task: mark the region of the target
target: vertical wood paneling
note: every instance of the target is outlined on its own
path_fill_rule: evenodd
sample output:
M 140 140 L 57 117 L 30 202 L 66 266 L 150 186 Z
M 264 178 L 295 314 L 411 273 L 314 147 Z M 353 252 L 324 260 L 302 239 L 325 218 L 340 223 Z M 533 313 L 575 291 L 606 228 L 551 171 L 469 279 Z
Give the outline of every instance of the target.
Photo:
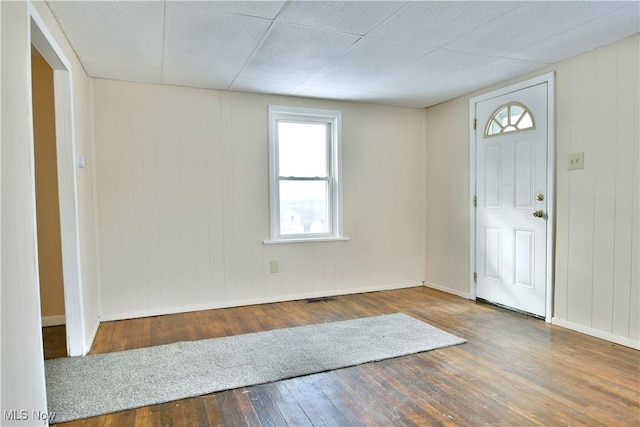
M 131 147 L 132 177 L 133 181 L 132 190 L 134 213 L 133 221 L 135 230 L 146 229 L 145 213 L 146 209 L 145 202 L 145 161 L 144 157 L 145 153 L 143 119 L 145 111 L 142 107 L 141 87 L 132 87 L 130 95 L 131 103 Z M 135 253 L 134 257 L 135 263 L 135 273 L 130 279 L 135 283 L 140 283 L 134 290 L 138 292 L 134 300 L 143 300 L 147 305 L 149 291 L 148 290 L 149 285 L 146 279 L 148 268 L 148 263 L 146 238 L 142 239 L 137 239 L 133 241 Z
M 232 118 L 231 129 L 232 173 L 233 226 L 234 250 L 232 254 L 234 261 L 235 287 L 235 298 L 241 300 L 247 300 L 252 297 L 253 287 L 250 264 L 251 256 L 251 245 L 260 244 L 259 240 L 252 240 L 251 231 L 251 219 L 252 213 L 250 209 L 249 190 L 253 175 L 251 160 L 249 131 L 251 124 L 251 118 L 249 114 L 249 95 L 245 93 L 231 93 Z
M 177 167 L 180 178 L 180 249 L 181 291 L 184 295 L 198 295 L 197 270 L 198 266 L 197 259 L 198 236 L 197 221 L 198 213 L 204 210 L 204 206 L 197 197 L 197 188 L 201 187 L 200 183 L 197 178 L 196 159 L 196 145 L 195 95 L 196 91 L 189 89 L 177 91 L 178 125 L 178 138 L 177 143 L 179 150 L 179 154 Z
M 197 206 L 194 225 L 196 237 L 194 260 L 195 278 L 195 292 L 199 300 L 210 300 L 209 289 L 209 279 L 210 269 L 208 252 L 210 229 L 208 219 L 209 208 L 208 191 L 210 184 L 208 174 L 208 142 L 207 132 L 194 132 L 194 178 L 194 195 Z M 207 120 L 212 119 L 208 116 L 206 92 L 194 91 L 194 107 L 193 111 L 194 129 L 207 129 Z
M 426 162 L 425 167 L 425 222 L 424 226 L 425 244 L 424 278 L 427 284 L 433 284 L 461 295 L 469 295 L 469 250 L 470 246 L 469 221 L 469 136 L 468 99 L 461 98 L 427 109 L 425 113 Z
M 109 292 L 101 292 L 101 304 L 119 310 L 124 310 L 118 298 L 121 286 L 121 276 L 119 266 L 119 258 L 120 236 L 118 220 L 118 208 L 117 167 L 117 154 L 116 145 L 106 133 L 95 135 L 96 151 L 96 170 L 100 171 L 103 181 L 99 188 L 99 204 L 97 225 L 100 242 L 100 266 L 101 280 L 109 284 Z M 115 117 L 113 113 L 115 109 L 115 87 L 107 85 L 102 81 L 96 81 L 93 89 L 101 94 L 101 103 L 94 103 L 95 125 L 96 129 L 113 129 L 115 125 Z
M 142 186 L 143 192 L 141 201 L 144 207 L 144 222 L 141 226 L 144 231 L 145 271 L 143 280 L 146 284 L 139 284 L 146 287 L 145 301 L 143 305 L 145 309 L 156 306 L 161 303 L 160 278 L 159 218 L 158 202 L 157 161 L 157 146 L 155 142 L 155 131 L 156 107 L 155 103 L 146 101 L 154 98 L 153 88 L 148 86 L 140 86 L 138 90 L 139 102 L 138 106 L 141 110 L 141 133 L 142 157 L 138 159 L 143 171 L 143 182 Z
M 248 137 L 249 141 L 256 141 L 248 151 L 249 165 L 248 169 L 251 173 L 248 190 L 249 210 L 254 206 L 268 206 L 268 188 L 266 184 L 268 180 L 268 174 L 267 163 L 263 161 L 268 155 L 265 135 L 268 135 L 267 122 L 262 122 L 256 126 L 247 126 L 249 133 Z M 262 249 L 259 242 L 251 242 L 250 269 L 252 288 L 255 296 L 263 297 L 267 294 L 265 288 L 265 281 L 266 275 L 270 270 L 265 268 L 265 264 L 262 261 Z M 258 236 L 269 233 L 269 215 L 250 215 L 248 227 L 252 236 Z M 248 117 L 258 117 L 264 113 L 262 106 L 264 105 L 262 96 L 249 97 Z
M 107 319 L 190 309 L 315 296 L 421 283 L 421 189 L 414 183 L 421 182 L 422 110 L 268 96 L 95 80 L 96 132 L 100 158 L 97 181 L 102 253 L 110 255 L 102 276 L 103 312 Z M 343 142 L 346 149 L 344 193 L 350 204 L 345 209 L 345 231 L 351 241 L 276 245 L 264 245 L 261 240 L 269 238 L 268 151 L 268 104 L 301 106 L 343 110 L 344 129 Z M 269 261 L 279 261 L 279 273 L 270 273 Z
M 639 237 L 638 212 L 640 203 L 638 175 L 639 117 L 639 35 L 629 38 L 553 65 L 541 72 L 555 71 L 556 77 L 556 217 L 553 318 L 558 322 L 582 331 L 590 331 L 597 336 L 620 338 L 618 342 L 638 342 L 640 331 Z M 464 120 L 470 98 L 481 91 L 425 110 L 426 145 L 425 278 L 427 282 L 456 293 L 466 292 L 469 280 L 462 276 L 456 281 L 454 275 L 464 271 L 468 246 L 454 250 L 456 243 L 469 236 L 467 230 L 468 218 L 456 215 L 468 208 L 468 194 L 462 184 L 453 184 L 454 177 L 468 169 L 458 167 L 470 158 L 460 150 L 468 147 L 468 133 L 459 134 L 458 129 L 469 130 Z M 585 167 L 581 170 L 567 171 L 566 154 L 581 151 L 585 153 Z
M 553 316 L 566 319 L 568 315 L 568 275 L 569 253 L 569 204 L 570 200 L 569 183 L 569 171 L 565 168 L 566 157 L 570 150 L 569 141 L 571 141 L 571 126 L 566 125 L 572 121 L 571 94 L 571 64 L 568 60 L 559 64 L 556 73 L 556 147 L 557 157 L 556 180 L 556 215 L 555 270 Z
M 214 303 L 224 301 L 225 294 L 224 231 L 223 200 L 223 182 L 222 127 L 221 96 L 219 92 L 212 91 L 205 93 L 207 117 L 205 129 L 207 149 L 207 166 L 208 224 L 209 234 L 208 232 L 209 255 L 207 264 L 209 276 L 209 299 L 205 300 Z
M 640 144 L 638 140 L 640 133 L 640 124 L 638 118 L 640 114 L 640 97 L 632 95 L 629 115 L 631 119 L 629 135 L 636 138 L 633 147 L 633 163 L 632 195 L 633 199 L 632 204 L 633 214 L 631 234 L 632 238 L 631 267 L 631 293 L 629 301 L 630 311 L 629 337 L 640 342 Z M 640 70 L 640 36 L 626 41 L 621 47 L 630 52 L 633 59 L 629 61 L 631 69 Z M 633 80 L 629 82 L 629 94 L 640 94 L 640 80 L 631 76 Z M 619 56 L 624 53 L 620 52 Z
M 236 261 L 233 255 L 235 252 L 235 225 L 233 206 L 234 200 L 233 189 L 234 185 L 233 178 L 233 174 L 234 164 L 232 139 L 233 135 L 232 127 L 234 118 L 233 113 L 232 94 L 224 92 L 220 94 L 222 99 L 221 108 L 221 112 L 222 134 L 221 138 L 222 146 L 222 161 L 221 166 L 222 174 L 223 196 L 222 200 L 223 218 L 224 270 L 225 275 L 223 284 L 224 292 L 224 300 L 236 300 Z
M 138 287 L 135 281 L 136 271 L 141 263 L 136 256 L 134 235 L 136 231 L 135 218 L 138 208 L 134 195 L 134 165 L 133 151 L 134 141 L 132 131 L 132 107 L 131 86 L 125 86 L 122 91 L 116 91 L 114 101 L 118 107 L 115 117 L 115 137 L 112 142 L 117 147 L 116 161 L 118 209 L 118 219 L 120 238 L 120 244 L 118 249 L 120 281 L 119 297 L 123 310 L 130 310 L 133 302 L 138 300 L 139 296 Z
M 46 408 L 44 370 L 42 362 L 43 352 L 41 341 L 35 215 L 35 197 L 31 121 L 29 103 L 30 72 L 27 67 L 29 47 L 26 37 L 18 37 L 19 34 L 27 34 L 27 23 L 26 6 L 21 3 L 2 3 L 2 55 L 4 64 L 14 64 L 2 69 L 1 81 L 2 93 L 1 164 L 0 168 L 2 189 L 1 218 L 1 250 L 2 262 L 1 281 L 2 285 L 1 302 L 1 354 L 0 359 L 2 375 L 1 390 L 1 410 L 12 410 L 16 408 L 39 410 Z M 4 419 L 8 424 L 19 425 Z
M 155 127 L 155 138 L 157 146 L 157 168 L 159 225 L 160 275 L 159 290 L 161 294 L 161 307 L 182 306 L 182 272 L 180 268 L 181 254 L 180 216 L 181 206 L 179 202 L 180 198 L 180 175 L 179 166 L 180 152 L 178 142 L 178 131 L 177 88 L 171 87 L 157 87 L 155 95 L 156 108 Z
M 86 156 L 90 167 L 76 173 L 78 192 L 75 206 L 80 230 L 81 267 L 83 282 L 85 336 L 80 338 L 89 340 L 96 324 L 98 313 L 97 282 L 95 256 L 95 227 L 93 215 L 92 169 L 93 147 L 91 84 L 48 8 L 43 2 L 1 2 L 0 33 L 3 66 L 0 85 L 2 92 L 0 111 L 1 131 L 0 177 L 2 198 L 1 215 L 1 312 L 1 401 L 2 425 L 24 425 L 30 422 L 6 419 L 4 410 L 23 410 L 32 415 L 32 411 L 46 411 L 46 397 L 40 316 L 36 237 L 32 127 L 29 59 L 32 52 L 28 38 L 30 21 L 27 7 L 36 10 L 49 35 L 68 59 L 74 79 L 63 90 L 72 97 L 75 115 L 59 121 L 75 136 L 75 154 Z M 73 170 L 74 164 L 65 163 L 66 171 Z M 57 73 L 58 82 L 67 83 L 64 77 Z M 63 146 L 63 151 L 70 155 L 70 146 Z
M 615 204 L 615 247 L 613 313 L 613 333 L 617 335 L 628 336 L 630 323 L 630 302 L 632 285 L 631 281 L 632 263 L 638 263 L 638 257 L 632 260 L 633 216 L 634 162 L 637 166 L 637 159 L 633 156 L 639 143 L 638 122 L 638 54 L 637 37 L 635 42 L 628 40 L 618 45 L 617 65 L 618 71 L 616 81 L 618 85 L 611 88 L 617 88 L 618 146 L 618 153 L 616 165 Z M 633 286 L 638 287 L 637 281 Z
M 596 163 L 593 136 L 595 134 L 596 108 L 597 103 L 592 91 L 584 88 L 594 88 L 596 83 L 595 66 L 595 57 L 591 55 L 582 55 L 571 60 L 572 77 L 571 82 L 572 113 L 570 125 L 572 129 L 572 138 L 570 142 L 570 152 L 579 151 L 585 152 L 585 169 L 572 171 L 569 175 L 569 192 L 570 196 L 569 217 L 569 244 L 570 250 L 568 262 L 568 290 L 570 297 L 568 301 L 568 316 L 578 323 L 591 326 L 593 276 L 590 264 L 593 259 L 594 172 Z M 566 157 L 561 163 L 566 169 Z
M 596 66 L 595 75 L 596 80 L 594 88 L 595 96 L 598 101 L 595 125 L 593 155 L 593 167 L 595 175 L 594 188 L 594 197 L 593 260 L 592 266 L 593 284 L 593 297 L 592 327 L 600 330 L 611 331 L 613 312 L 613 266 L 615 258 L 614 241 L 616 192 L 611 190 L 615 188 L 617 141 L 617 108 L 610 108 L 616 105 L 617 97 L 616 91 L 612 89 L 610 82 L 616 80 L 617 58 L 617 53 L 615 49 L 600 50 L 595 53 Z

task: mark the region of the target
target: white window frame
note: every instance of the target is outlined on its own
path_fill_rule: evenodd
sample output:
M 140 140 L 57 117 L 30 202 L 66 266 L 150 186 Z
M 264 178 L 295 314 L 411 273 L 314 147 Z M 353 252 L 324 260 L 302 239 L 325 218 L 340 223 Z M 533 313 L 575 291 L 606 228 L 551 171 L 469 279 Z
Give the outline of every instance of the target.
M 315 242 L 322 241 L 349 240 L 343 235 L 342 220 L 341 139 L 341 111 L 279 106 L 270 105 L 268 109 L 269 115 L 269 160 L 270 204 L 270 239 L 264 241 L 265 244 L 282 243 Z M 277 129 L 277 123 L 282 120 L 306 123 L 326 123 L 330 125 L 331 129 L 328 147 L 328 197 L 329 233 L 280 234 L 280 207 L 279 186 L 280 180 L 284 178 L 279 175 L 279 151 Z M 292 177 L 286 177 L 289 181 Z

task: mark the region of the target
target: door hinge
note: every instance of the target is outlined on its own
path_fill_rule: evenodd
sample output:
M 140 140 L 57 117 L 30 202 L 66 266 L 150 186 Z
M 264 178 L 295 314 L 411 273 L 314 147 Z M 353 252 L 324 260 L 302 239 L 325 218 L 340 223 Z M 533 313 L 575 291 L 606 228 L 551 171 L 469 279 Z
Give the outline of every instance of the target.
M 474 272 L 473 277 L 474 284 L 475 283 L 477 283 L 477 272 Z
M 477 128 L 477 120 L 478 119 L 474 118 L 473 125 L 473 129 L 476 130 Z
M 474 208 L 475 207 L 477 207 L 477 196 L 474 196 L 473 201 Z

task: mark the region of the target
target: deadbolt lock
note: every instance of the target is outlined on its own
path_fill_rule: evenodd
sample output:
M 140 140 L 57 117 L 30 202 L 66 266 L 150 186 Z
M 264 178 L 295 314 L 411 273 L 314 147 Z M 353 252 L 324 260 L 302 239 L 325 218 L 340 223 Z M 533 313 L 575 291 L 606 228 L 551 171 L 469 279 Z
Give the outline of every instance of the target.
M 536 210 L 533 212 L 533 216 L 538 218 L 542 218 L 544 217 L 544 213 L 543 210 Z
M 539 201 L 543 201 L 544 199 L 544 195 L 542 193 L 538 193 L 536 196 L 536 200 Z

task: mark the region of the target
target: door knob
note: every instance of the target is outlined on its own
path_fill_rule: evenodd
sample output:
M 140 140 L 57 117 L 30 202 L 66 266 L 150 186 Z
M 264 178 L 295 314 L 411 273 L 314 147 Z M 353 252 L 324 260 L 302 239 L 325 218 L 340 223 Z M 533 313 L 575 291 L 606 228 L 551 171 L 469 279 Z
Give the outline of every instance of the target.
M 543 210 L 536 210 L 533 212 L 533 216 L 538 218 L 542 218 L 544 217 L 544 213 Z

